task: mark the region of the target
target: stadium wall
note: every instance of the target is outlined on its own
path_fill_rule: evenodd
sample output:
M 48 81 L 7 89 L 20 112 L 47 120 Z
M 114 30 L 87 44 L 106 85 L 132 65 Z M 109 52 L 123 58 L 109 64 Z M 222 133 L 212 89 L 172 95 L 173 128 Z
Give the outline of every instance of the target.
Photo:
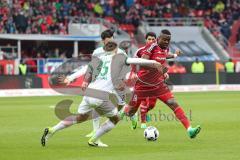
M 207 73 L 197 74 L 199 73 L 194 74 L 190 73 L 182 74 L 169 74 L 170 76 L 170 80 L 173 84 L 178 85 L 190 85 L 203 84 L 201 85 L 210 84 L 216 84 L 216 73 L 212 72 L 213 73 Z M 219 83 L 222 84 L 240 84 L 240 74 L 238 73 L 228 73 L 223 72 L 219 73 Z
M 22 76 L 12 75 L 4 76 L 0 76 L 0 89 L 24 89 L 43 88 L 50 88 L 48 81 L 48 77 L 50 77 L 46 74 L 37 74 L 35 75 Z M 214 72 L 209 72 L 211 73 L 194 74 L 190 73 L 182 74 L 169 74 L 170 76 L 170 82 L 174 84 L 175 85 L 199 85 L 216 84 L 216 73 Z M 220 84 L 240 84 L 240 74 L 238 73 L 230 73 L 220 72 L 219 75 L 219 80 Z M 82 81 L 82 77 L 80 77 L 80 78 L 73 82 L 72 85 L 78 86 L 80 85 Z

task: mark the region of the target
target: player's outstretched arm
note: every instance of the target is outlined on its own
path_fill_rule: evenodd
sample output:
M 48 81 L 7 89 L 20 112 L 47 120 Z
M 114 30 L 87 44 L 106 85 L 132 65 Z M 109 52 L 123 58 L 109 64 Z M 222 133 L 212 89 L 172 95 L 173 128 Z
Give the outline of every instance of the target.
M 141 58 L 127 58 L 126 60 L 126 64 L 132 64 L 137 65 L 146 66 L 158 69 L 161 73 L 163 69 L 161 64 L 154 60 L 150 60 Z
M 85 75 L 85 74 L 87 70 L 88 66 L 87 65 L 83 67 L 74 73 L 70 75 L 67 76 L 65 80 L 66 82 L 70 83 L 74 80 L 80 77 L 81 76 Z

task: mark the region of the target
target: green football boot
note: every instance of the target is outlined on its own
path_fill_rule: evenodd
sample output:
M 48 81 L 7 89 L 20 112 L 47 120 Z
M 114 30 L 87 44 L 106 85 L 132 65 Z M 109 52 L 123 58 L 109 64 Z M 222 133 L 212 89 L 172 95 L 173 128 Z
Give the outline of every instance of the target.
M 53 129 L 51 127 L 47 127 L 46 129 L 45 127 L 41 140 L 41 144 L 44 148 L 46 144 L 46 143 L 50 137 L 54 134 Z
M 200 125 L 196 126 L 195 128 L 189 127 L 187 131 L 188 132 L 188 136 L 192 139 L 194 138 L 200 133 L 201 129 Z

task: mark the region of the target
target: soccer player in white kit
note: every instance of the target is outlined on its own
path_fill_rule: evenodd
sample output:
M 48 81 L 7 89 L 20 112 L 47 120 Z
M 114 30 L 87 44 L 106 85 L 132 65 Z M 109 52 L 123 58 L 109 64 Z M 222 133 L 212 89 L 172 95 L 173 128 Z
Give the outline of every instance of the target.
M 116 87 L 113 83 L 112 66 L 119 68 L 124 67 L 124 65 L 133 64 L 145 65 L 145 66 L 157 68 L 162 73 L 162 68 L 161 64 L 153 60 L 147 60 L 139 58 L 129 58 L 123 54 L 117 54 L 117 43 L 113 42 L 114 41 L 109 41 L 104 47 L 105 53 L 97 59 L 100 60 L 97 66 L 102 66 L 100 67 L 94 67 L 90 65 L 89 66 L 83 82 L 82 89 L 84 92 L 87 88 L 92 88 L 97 89 L 101 91 L 107 92 L 110 94 L 116 93 Z M 100 137 L 112 129 L 113 129 L 120 119 L 117 107 L 108 99 L 99 99 L 91 97 L 84 96 L 78 110 L 78 114 L 69 116 L 64 119 L 54 126 L 52 127 L 45 128 L 41 141 L 42 146 L 45 146 L 46 142 L 52 135 L 58 131 L 73 125 L 77 123 L 81 123 L 90 119 L 92 119 L 92 114 L 93 110 L 97 111 L 99 115 L 104 116 L 109 119 L 98 128 L 93 136 L 89 139 L 88 144 L 91 146 L 99 146 L 98 141 Z M 116 64 L 112 65 L 112 61 L 117 58 Z
M 87 67 L 86 65 L 86 67 L 82 67 L 81 69 L 70 75 L 66 77 L 65 76 L 63 77 L 62 78 L 63 83 L 68 84 L 69 84 L 74 80 L 79 77 L 84 75 L 86 71 Z M 100 117 L 96 111 L 93 111 L 93 131 L 85 136 L 88 137 L 88 138 L 93 136 L 93 135 L 100 126 Z M 101 33 L 101 37 L 103 45 L 104 45 L 111 40 L 113 40 L 114 32 L 113 30 L 109 29 L 107 29 Z M 103 46 L 98 48 L 93 51 L 92 57 L 99 57 L 105 54 L 106 53 L 103 48 Z M 125 102 L 123 97 L 124 95 L 119 94 L 117 95 L 118 103 L 118 109 L 120 110 L 125 104 Z M 117 54 L 127 54 L 122 49 L 118 48 L 117 50 Z M 103 147 L 107 147 L 106 143 L 105 145 L 99 138 L 98 143 L 98 145 Z M 136 127 L 136 116 L 134 115 L 134 116 L 129 118 L 132 120 L 132 124 L 135 124 Z M 121 91 L 117 92 L 120 93 L 120 92 Z

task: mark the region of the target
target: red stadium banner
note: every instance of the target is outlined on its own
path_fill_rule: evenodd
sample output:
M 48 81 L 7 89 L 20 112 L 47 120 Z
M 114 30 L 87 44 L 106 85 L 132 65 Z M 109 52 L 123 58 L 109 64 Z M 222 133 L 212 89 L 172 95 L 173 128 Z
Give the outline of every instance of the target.
M 0 60 L 0 75 L 14 75 L 14 73 L 15 61 L 13 60 Z

